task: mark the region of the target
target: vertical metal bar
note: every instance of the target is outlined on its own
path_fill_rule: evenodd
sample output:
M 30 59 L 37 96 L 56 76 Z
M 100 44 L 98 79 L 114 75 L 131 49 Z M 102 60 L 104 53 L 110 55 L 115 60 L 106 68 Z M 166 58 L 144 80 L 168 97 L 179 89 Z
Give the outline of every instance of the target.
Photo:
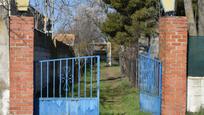
M 90 77 L 91 77 L 90 80 L 90 96 L 92 99 L 92 65 L 93 61 L 92 63 L 92 58 L 91 56 L 91 60 L 90 73 L 91 74 Z
M 98 104 L 100 103 L 99 98 L 100 100 L 100 56 L 97 56 L 97 92 Z M 99 105 L 98 107 L 98 111 L 99 109 Z M 98 115 L 99 115 L 99 110 L 98 112 Z
M 68 60 L 66 60 L 66 87 L 65 85 L 66 89 L 65 87 L 66 91 L 64 92 L 66 92 L 66 96 L 67 98 L 68 90 Z
M 159 68 L 159 62 L 157 60 L 156 65 L 156 71 L 157 81 L 158 93 L 158 95 L 160 91 L 158 90 L 160 90 L 159 86 L 160 78 L 159 74 L 159 70 L 160 66 Z
M 97 97 L 99 100 L 100 94 L 100 56 L 97 56 Z
M 159 93 L 157 92 L 159 88 L 157 86 L 157 80 L 158 76 L 156 76 L 156 62 L 154 58 L 153 63 L 153 79 L 154 77 L 153 82 L 154 87 L 152 87 L 156 90 L 154 91 L 156 95 L 157 94 Z
M 160 78 L 159 83 L 159 87 L 160 91 L 159 89 L 160 102 L 160 115 L 161 113 L 162 98 L 162 64 L 163 63 L 159 62 L 159 80 Z
M 86 97 L 86 59 L 85 57 L 85 61 L 84 74 L 84 97 Z
M 47 61 L 47 99 L 49 96 L 49 61 Z
M 74 60 L 76 59 L 72 59 L 72 99 L 74 96 Z
M 55 97 L 55 61 L 53 61 L 53 97 Z
M 139 54 L 137 61 L 138 59 L 138 82 L 139 90 L 141 88 L 140 83 L 140 70 L 141 72 L 140 65 L 140 56 Z
M 41 83 L 41 87 L 40 85 L 41 88 L 40 95 L 42 99 L 42 88 L 43 90 L 42 86 L 43 88 L 43 84 L 42 81 L 43 83 L 42 79 L 43 81 L 42 76 L 43 76 L 42 69 L 42 62 L 40 62 L 40 77 L 41 81 L 40 79 Z
M 78 97 L 80 97 L 80 59 L 78 59 Z
M 59 97 L 61 97 L 61 66 L 62 64 L 60 59 L 60 71 L 59 75 L 60 73 L 60 77 L 59 90 Z
M 157 68 L 156 70 L 157 66 L 157 61 L 154 61 L 154 75 L 155 79 L 154 80 L 154 84 L 155 88 L 157 88 L 156 94 L 157 93 L 158 95 L 159 89 L 157 84 L 158 82 L 157 70 L 156 72 Z
M 159 90 L 160 94 L 160 99 L 162 95 L 162 64 L 163 63 L 159 62 L 159 86 L 160 92 Z

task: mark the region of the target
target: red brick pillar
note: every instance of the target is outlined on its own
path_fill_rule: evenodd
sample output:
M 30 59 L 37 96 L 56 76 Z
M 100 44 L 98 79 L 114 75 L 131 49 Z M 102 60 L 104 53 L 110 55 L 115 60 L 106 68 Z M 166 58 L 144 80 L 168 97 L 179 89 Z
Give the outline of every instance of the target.
M 13 115 L 32 115 L 33 113 L 33 83 L 33 60 L 34 52 L 33 48 L 34 42 L 34 18 L 32 17 L 19 16 L 21 17 L 13 16 L 11 16 L 10 19 L 10 114 Z
M 187 74 L 186 76 L 187 70 L 187 18 L 185 17 L 163 17 L 161 18 L 160 19 L 159 27 L 160 37 L 160 58 L 162 62 L 163 67 L 162 74 L 162 115 L 185 115 L 186 111 L 186 80 Z

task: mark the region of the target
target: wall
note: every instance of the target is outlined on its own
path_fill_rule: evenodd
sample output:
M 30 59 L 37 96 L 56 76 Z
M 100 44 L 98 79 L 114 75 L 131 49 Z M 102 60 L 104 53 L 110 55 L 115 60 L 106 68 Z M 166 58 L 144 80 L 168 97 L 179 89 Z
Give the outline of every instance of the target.
M 160 46 L 160 54 L 159 54 L 162 64 L 162 115 L 185 115 L 186 113 L 186 102 L 187 98 L 186 97 L 187 93 L 186 89 L 187 89 L 186 85 L 187 75 L 187 18 L 185 17 L 161 17 L 160 20 L 159 24 L 160 40 L 159 42 Z
M 203 72 L 204 64 L 204 46 L 203 44 L 204 40 L 204 36 L 196 36 L 192 37 L 189 37 L 188 43 L 189 41 L 188 48 L 188 87 L 187 91 L 188 91 L 187 97 L 188 95 L 187 102 L 187 111 L 193 112 L 197 112 L 202 107 L 204 107 L 204 71 Z
M 204 44 L 203 46 L 204 40 L 204 36 L 196 36 L 192 37 L 189 37 L 188 42 L 188 76 L 202 76 L 200 77 L 204 76 L 204 70 L 203 72 L 204 64 Z
M 7 22 L 8 20 L 7 14 L 8 12 L 0 5 L 0 37 L 0 115 L 6 115 L 8 114 L 9 106 L 9 39 L 8 26 Z
M 188 96 L 187 101 L 187 111 L 194 112 L 198 112 L 201 107 L 204 107 L 204 77 L 196 77 L 188 76 L 188 88 L 187 86 L 188 90 L 187 88 L 188 91 L 187 98 Z
M 21 16 L 10 16 L 10 32 L 9 30 L 10 36 L 10 111 L 9 115 L 32 115 L 33 113 L 33 87 L 34 85 L 33 80 L 33 70 L 34 44 L 34 31 L 33 33 L 34 27 L 34 19 L 33 17 Z
M 8 114 L 15 115 L 30 115 L 34 114 L 34 99 L 35 93 L 37 96 L 37 91 L 39 91 L 39 81 L 40 73 L 39 60 L 49 59 L 63 57 L 69 57 L 73 56 L 72 49 L 72 48 L 60 42 L 57 42 L 57 46 L 55 47 L 51 38 L 49 34 L 45 34 L 35 30 L 34 27 L 34 17 L 32 16 L 27 15 L 23 16 L 15 16 L 11 15 L 10 18 L 9 22 L 10 28 L 9 33 L 10 37 L 10 41 L 8 45 L 8 52 L 4 51 L 3 53 L 8 54 L 10 54 L 9 60 L 10 64 L 10 113 Z M 7 66 L 4 66 L 4 68 L 9 65 L 7 62 Z M 5 58 L 4 61 L 2 62 L 5 62 Z M 0 51 L 1 53 L 1 48 Z

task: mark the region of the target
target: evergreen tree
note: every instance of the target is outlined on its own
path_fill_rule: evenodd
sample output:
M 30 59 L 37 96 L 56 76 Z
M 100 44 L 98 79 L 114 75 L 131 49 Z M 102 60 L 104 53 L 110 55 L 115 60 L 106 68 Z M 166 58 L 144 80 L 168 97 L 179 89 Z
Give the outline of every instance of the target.
M 150 38 L 152 36 L 156 34 L 156 28 L 158 20 L 159 14 L 159 4 L 160 4 L 159 0 L 102 0 L 112 8 L 115 9 L 115 12 L 112 12 L 107 15 L 107 19 L 102 25 L 102 32 L 103 32 L 108 35 L 110 39 L 121 45 L 129 46 L 136 43 L 137 45 L 139 37 L 146 37 Z
M 124 74 L 129 77 L 129 79 L 131 82 L 132 86 L 138 86 L 138 76 L 136 75 L 137 65 L 137 61 L 138 48 L 139 38 L 145 38 L 143 37 L 150 38 L 158 33 L 157 32 L 156 30 L 157 25 L 159 16 L 159 4 L 160 4 L 159 0 L 102 0 L 113 9 L 107 16 L 106 20 L 102 25 L 101 29 L 105 34 L 109 36 L 109 40 L 113 43 L 117 43 L 117 44 L 125 46 L 125 51 L 120 53 L 122 57 L 126 55 L 126 58 L 122 64 L 120 65 L 126 68 L 125 70 L 127 70 Z

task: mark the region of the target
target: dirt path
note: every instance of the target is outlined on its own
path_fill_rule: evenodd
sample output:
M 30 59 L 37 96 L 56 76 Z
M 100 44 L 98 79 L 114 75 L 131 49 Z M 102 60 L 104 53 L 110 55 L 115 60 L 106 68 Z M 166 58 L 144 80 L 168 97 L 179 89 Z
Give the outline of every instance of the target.
M 146 114 L 139 111 L 139 100 L 138 93 L 137 89 L 131 87 L 127 79 L 122 77 L 120 73 L 120 69 L 119 66 L 107 67 L 106 68 L 103 64 L 101 68 L 101 72 L 100 93 L 100 111 L 101 115 L 146 115 Z

